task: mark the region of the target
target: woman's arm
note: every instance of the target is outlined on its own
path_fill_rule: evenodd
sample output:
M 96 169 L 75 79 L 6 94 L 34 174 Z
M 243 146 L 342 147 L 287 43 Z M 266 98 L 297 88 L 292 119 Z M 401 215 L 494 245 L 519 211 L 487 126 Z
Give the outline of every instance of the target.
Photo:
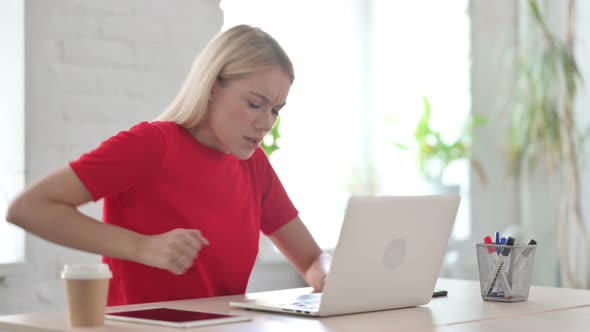
M 123 228 L 108 224 L 104 224 L 79 212 L 76 207 L 92 200 L 92 196 L 70 167 L 65 167 L 47 176 L 19 195 L 9 207 L 6 219 L 28 231 L 52 242 L 69 247 L 105 256 L 128 260 L 168 270 L 176 274 L 181 274 L 191 265 L 202 245 L 208 243 L 197 230 L 176 229 L 163 234 L 152 236 L 145 236 Z
M 323 252 L 299 217 L 297 217 L 273 233 L 268 236 L 275 245 L 288 259 L 295 267 L 297 271 L 301 274 L 305 281 L 317 291 L 322 291 L 327 276 L 330 268 L 331 260 L 331 256 Z

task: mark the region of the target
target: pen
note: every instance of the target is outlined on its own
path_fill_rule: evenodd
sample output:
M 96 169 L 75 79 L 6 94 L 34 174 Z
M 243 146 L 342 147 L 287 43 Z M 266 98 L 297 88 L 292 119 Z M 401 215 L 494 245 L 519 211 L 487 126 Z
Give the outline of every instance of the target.
M 506 245 L 506 243 L 507 239 L 505 237 L 501 237 L 499 243 L 496 244 L 502 245 Z M 499 253 L 503 250 L 501 248 L 497 248 L 498 255 L 499 254 L 501 254 Z
M 489 255 L 490 258 L 492 262 L 492 267 L 494 266 L 498 259 L 498 256 L 496 251 L 494 247 L 487 247 L 487 248 Z M 492 245 L 493 244 L 492 240 L 490 236 L 486 236 L 484 239 L 484 243 Z
M 493 247 L 487 247 L 487 248 L 489 255 L 488 255 L 490 262 L 489 264 L 492 268 L 493 272 L 493 268 L 498 261 L 498 255 L 495 248 Z M 508 280 L 504 277 L 501 277 L 500 280 L 504 289 L 511 289 L 510 284 L 505 280 Z M 484 243 L 488 244 L 493 245 L 493 242 L 490 236 L 486 236 L 484 239 Z M 501 275 L 506 273 L 504 271 L 500 271 Z
M 499 245 L 500 243 L 500 236 L 499 231 L 496 231 L 495 234 L 495 239 L 494 244 L 495 244 Z M 500 253 L 500 249 L 496 249 L 498 254 Z
M 499 241 L 499 242 L 495 243 L 498 245 L 505 245 L 507 240 L 506 237 L 502 237 L 498 234 L 499 238 L 500 237 Z M 502 248 L 498 247 L 496 247 L 496 249 L 499 256 L 502 251 Z M 497 291 L 500 286 L 497 282 L 496 284 L 495 291 Z M 502 280 L 501 278 L 500 280 Z
M 491 261 L 488 263 L 491 268 L 490 272 L 491 271 L 498 260 L 498 255 L 499 251 L 500 250 L 495 247 L 488 247 L 487 249 L 489 254 L 487 258 Z M 484 236 L 484 243 L 494 245 L 492 244 L 496 244 L 497 243 L 493 242 L 490 236 L 486 236 L 485 238 Z M 494 291 L 491 294 L 496 295 L 498 286 L 496 284 L 496 287 L 494 287 Z M 495 238 L 499 240 L 499 233 L 497 230 L 495 233 Z
M 506 265 L 509 258 L 511 252 L 511 248 L 514 244 L 514 238 L 508 237 L 506 244 L 507 247 L 503 249 L 498 261 L 495 265 L 490 276 L 490 280 L 486 293 L 488 297 L 492 294 L 494 286 L 498 280 L 499 277 L 504 288 L 505 298 L 511 298 L 512 289 L 511 289 L 505 273 L 501 273 L 503 272 L 502 268 Z
M 514 260 L 516 263 L 521 256 L 527 257 L 528 256 L 533 249 L 533 248 L 528 247 L 530 248 L 525 248 Z M 533 239 L 531 239 L 528 243 L 527 245 L 535 245 L 538 243 Z
M 506 268 L 506 273 L 508 281 L 512 286 L 513 284 L 512 275 L 513 277 L 512 270 L 513 270 L 512 267 L 514 266 L 515 262 L 515 257 L 516 253 L 510 255 L 510 259 L 507 267 Z M 502 244 L 506 244 L 506 239 L 504 238 L 501 239 Z M 516 240 L 513 241 L 516 243 Z
M 521 251 L 512 261 L 511 259 L 511 264 L 507 270 L 508 274 L 508 278 L 511 283 L 512 281 L 512 277 L 514 268 L 521 257 L 527 258 L 530 253 L 533 249 L 534 248 L 528 247 Z M 537 244 L 536 240 L 532 239 L 528 242 L 529 246 Z

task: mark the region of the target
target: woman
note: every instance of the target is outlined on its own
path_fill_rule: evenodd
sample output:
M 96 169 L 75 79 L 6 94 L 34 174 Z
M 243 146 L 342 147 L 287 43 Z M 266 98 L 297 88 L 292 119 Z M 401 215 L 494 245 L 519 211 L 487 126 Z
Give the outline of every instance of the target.
M 264 232 L 290 261 L 310 286 L 320 291 L 329 268 L 330 257 L 322 252 L 300 219 L 264 152 L 259 146 L 266 133 L 271 130 L 286 99 L 294 77 L 291 61 L 277 42 L 269 35 L 258 28 L 241 25 L 228 30 L 215 37 L 197 58 L 178 96 L 156 121 L 141 123 L 104 141 L 99 147 L 42 179 L 23 192 L 10 206 L 7 220 L 52 242 L 101 255 L 113 272 L 107 305 L 118 305 L 244 293 L 257 254 L 260 231 Z M 103 224 L 81 213 L 75 207 L 104 198 Z

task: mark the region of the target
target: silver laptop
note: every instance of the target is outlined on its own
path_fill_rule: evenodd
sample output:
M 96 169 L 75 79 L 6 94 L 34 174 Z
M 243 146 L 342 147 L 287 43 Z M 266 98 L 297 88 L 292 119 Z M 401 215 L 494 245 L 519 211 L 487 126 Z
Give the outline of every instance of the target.
M 337 246 L 335 250 L 330 271 L 322 293 L 304 295 L 294 298 L 264 298 L 252 300 L 230 302 L 231 306 L 244 308 L 314 316 L 328 316 L 409 307 L 427 304 L 432 297 L 461 197 L 454 195 L 433 195 L 431 196 L 404 196 L 362 197 L 354 196 L 349 199 Z

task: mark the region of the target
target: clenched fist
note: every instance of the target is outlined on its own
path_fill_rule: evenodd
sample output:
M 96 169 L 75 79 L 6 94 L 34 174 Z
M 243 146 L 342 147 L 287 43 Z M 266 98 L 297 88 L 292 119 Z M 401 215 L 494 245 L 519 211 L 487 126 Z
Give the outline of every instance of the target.
M 192 266 L 199 253 L 203 245 L 208 245 L 209 241 L 203 236 L 199 230 L 193 229 L 175 229 L 165 233 L 143 237 L 138 246 L 138 262 L 142 264 L 167 270 L 177 275 L 183 274 L 186 270 Z

